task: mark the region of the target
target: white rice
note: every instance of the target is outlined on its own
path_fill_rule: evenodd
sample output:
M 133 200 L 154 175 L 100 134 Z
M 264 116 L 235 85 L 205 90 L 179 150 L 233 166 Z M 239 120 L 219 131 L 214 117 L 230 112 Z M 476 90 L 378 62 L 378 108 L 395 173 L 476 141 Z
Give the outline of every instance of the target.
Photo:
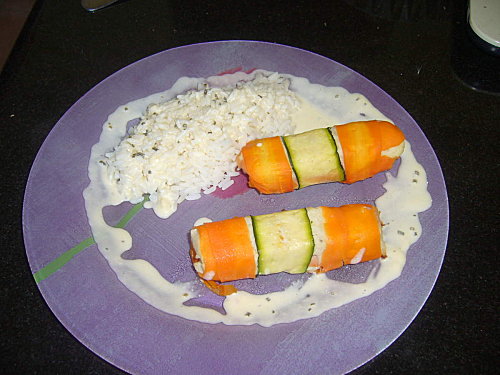
M 148 193 L 151 199 L 144 206 L 153 207 L 160 217 L 168 217 L 176 210 L 177 204 L 185 200 L 194 200 L 200 198 L 202 193 L 209 194 L 217 188 L 226 189 L 234 183 L 230 178 L 238 175 L 236 160 L 241 148 L 250 140 L 277 135 L 293 134 L 291 114 L 299 108 L 299 100 L 295 93 L 289 90 L 289 80 L 275 73 L 269 76 L 257 74 L 254 80 L 247 82 L 238 82 L 235 87 L 212 88 L 205 83 L 198 88 L 164 103 L 150 105 L 138 124 L 129 130 L 129 134 L 113 151 L 106 154 L 106 162 L 110 179 L 117 187 L 124 201 L 141 202 Z

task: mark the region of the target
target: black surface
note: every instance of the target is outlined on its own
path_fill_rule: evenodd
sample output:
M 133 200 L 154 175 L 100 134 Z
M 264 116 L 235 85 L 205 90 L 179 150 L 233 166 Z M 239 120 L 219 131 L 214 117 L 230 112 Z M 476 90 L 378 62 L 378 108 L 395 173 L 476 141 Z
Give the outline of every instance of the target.
M 376 83 L 397 100 L 418 122 L 434 148 L 443 168 L 450 200 L 451 222 L 448 248 L 440 276 L 429 299 L 413 323 L 389 348 L 353 373 L 358 374 L 477 374 L 498 373 L 498 243 L 499 173 L 497 151 L 500 120 L 500 97 L 472 89 L 461 81 L 456 72 L 457 66 L 470 74 L 474 67 L 474 53 L 464 59 L 458 46 L 465 42 L 464 2 L 441 1 L 438 10 L 418 11 L 418 17 L 371 16 L 370 6 L 381 2 L 345 1 L 312 2 L 306 1 L 261 2 L 128 0 L 93 14 L 84 12 L 77 0 L 50 0 L 37 4 L 0 78 L 0 134 L 2 167 L 1 192 L 3 213 L 1 217 L 1 308 L 0 374 L 118 374 L 122 372 L 90 352 L 69 334 L 55 318 L 43 300 L 30 273 L 23 245 L 21 215 L 23 194 L 30 167 L 43 140 L 61 116 L 79 97 L 113 72 L 143 57 L 176 46 L 207 41 L 237 39 L 270 41 L 306 49 L 328 57 L 352 68 Z M 414 6 L 427 7 L 430 1 L 413 1 Z M 498 58 L 489 65 L 500 72 Z M 476 59 L 483 59 L 479 48 Z

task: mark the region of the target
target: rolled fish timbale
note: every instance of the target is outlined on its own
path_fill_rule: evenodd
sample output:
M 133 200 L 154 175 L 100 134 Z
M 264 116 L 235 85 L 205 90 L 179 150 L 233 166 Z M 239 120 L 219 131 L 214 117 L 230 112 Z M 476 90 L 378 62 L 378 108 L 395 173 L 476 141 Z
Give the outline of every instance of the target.
M 373 121 L 356 122 L 312 130 L 294 135 L 270 137 L 251 141 L 243 147 L 237 159 L 238 166 L 249 176 L 249 186 L 257 189 L 262 194 L 273 194 L 289 192 L 312 185 L 331 182 L 340 182 L 349 184 L 369 178 L 392 167 L 394 162 L 403 153 L 405 137 L 402 131 L 395 125 L 386 121 Z
M 377 207 L 369 204 L 351 204 L 338 207 L 312 207 L 255 216 L 237 217 L 220 221 L 207 223 L 194 227 L 191 231 L 191 256 L 195 270 L 203 280 L 226 282 L 282 272 L 293 273 L 322 273 L 347 265 L 373 260 L 386 256 Z

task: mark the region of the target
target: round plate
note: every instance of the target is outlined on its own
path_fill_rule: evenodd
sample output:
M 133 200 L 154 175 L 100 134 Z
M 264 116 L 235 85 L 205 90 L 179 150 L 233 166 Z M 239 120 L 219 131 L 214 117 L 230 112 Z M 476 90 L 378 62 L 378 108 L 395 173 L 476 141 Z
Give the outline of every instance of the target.
M 446 190 L 441 170 L 433 150 L 417 124 L 399 104 L 373 83 L 345 66 L 311 52 L 276 44 L 246 41 L 225 41 L 185 46 L 162 52 L 139 61 L 117 72 L 93 88 L 68 110 L 48 136 L 38 154 L 31 171 L 26 190 L 23 217 L 25 245 L 30 265 L 43 297 L 62 324 L 82 343 L 101 357 L 122 369 L 134 374 L 170 373 L 237 374 L 322 374 L 345 373 L 363 364 L 381 352 L 401 334 L 420 310 L 435 283 L 445 252 L 448 229 L 448 207 Z M 207 77 L 235 67 L 255 68 L 291 74 L 328 86 L 339 86 L 364 95 L 383 113 L 401 128 L 412 145 L 413 152 L 428 174 L 428 189 L 433 199 L 432 207 L 420 215 L 423 231 L 422 237 L 410 248 L 403 274 L 384 288 L 371 295 L 311 319 L 264 328 L 260 326 L 234 326 L 204 324 L 164 313 L 150 306 L 122 285 L 94 245 L 87 220 L 82 192 L 89 182 L 87 170 L 91 147 L 98 141 L 103 122 L 119 105 L 170 88 L 180 76 Z M 187 235 L 195 217 L 206 216 L 201 207 L 219 207 L 220 218 L 259 213 L 241 211 L 240 201 L 253 194 L 262 208 L 272 199 L 249 192 L 224 199 L 208 196 L 198 201 L 181 203 L 175 219 L 160 220 L 149 210 L 141 210 L 126 227 L 141 234 L 134 241 L 155 244 L 129 256 L 147 258 L 167 278 L 174 274 L 182 278 L 191 277 Z M 376 198 L 385 178 L 382 174 L 368 184 L 359 183 L 347 187 L 337 203 Z M 308 206 L 314 187 L 293 194 L 298 206 Z M 172 263 L 162 243 L 175 253 Z M 127 204 L 113 212 L 128 210 Z M 278 208 L 279 200 L 273 204 Z

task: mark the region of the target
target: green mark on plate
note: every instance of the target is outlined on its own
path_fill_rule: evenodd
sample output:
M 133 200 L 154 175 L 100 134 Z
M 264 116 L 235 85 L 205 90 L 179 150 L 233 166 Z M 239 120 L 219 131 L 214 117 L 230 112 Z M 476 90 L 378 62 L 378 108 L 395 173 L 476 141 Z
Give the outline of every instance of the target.
M 71 260 L 74 256 L 95 243 L 94 239 L 91 236 L 72 248 L 62 254 L 57 258 L 52 261 L 40 270 L 33 274 L 36 284 L 48 277 L 62 267 Z
M 142 202 L 139 203 L 133 206 L 120 220 L 115 226 L 117 228 L 124 228 L 128 223 L 143 207 L 145 202 L 149 201 L 149 196 L 145 196 Z
M 76 255 L 82 251 L 95 243 L 94 238 L 89 237 L 65 252 L 44 267 L 33 274 L 34 279 L 37 284 L 51 275 L 61 268 L 67 263 Z M 144 203 L 148 201 L 149 197 L 146 196 L 143 201 L 133 206 L 120 220 L 115 226 L 117 228 L 124 228 L 130 221 L 143 207 Z

